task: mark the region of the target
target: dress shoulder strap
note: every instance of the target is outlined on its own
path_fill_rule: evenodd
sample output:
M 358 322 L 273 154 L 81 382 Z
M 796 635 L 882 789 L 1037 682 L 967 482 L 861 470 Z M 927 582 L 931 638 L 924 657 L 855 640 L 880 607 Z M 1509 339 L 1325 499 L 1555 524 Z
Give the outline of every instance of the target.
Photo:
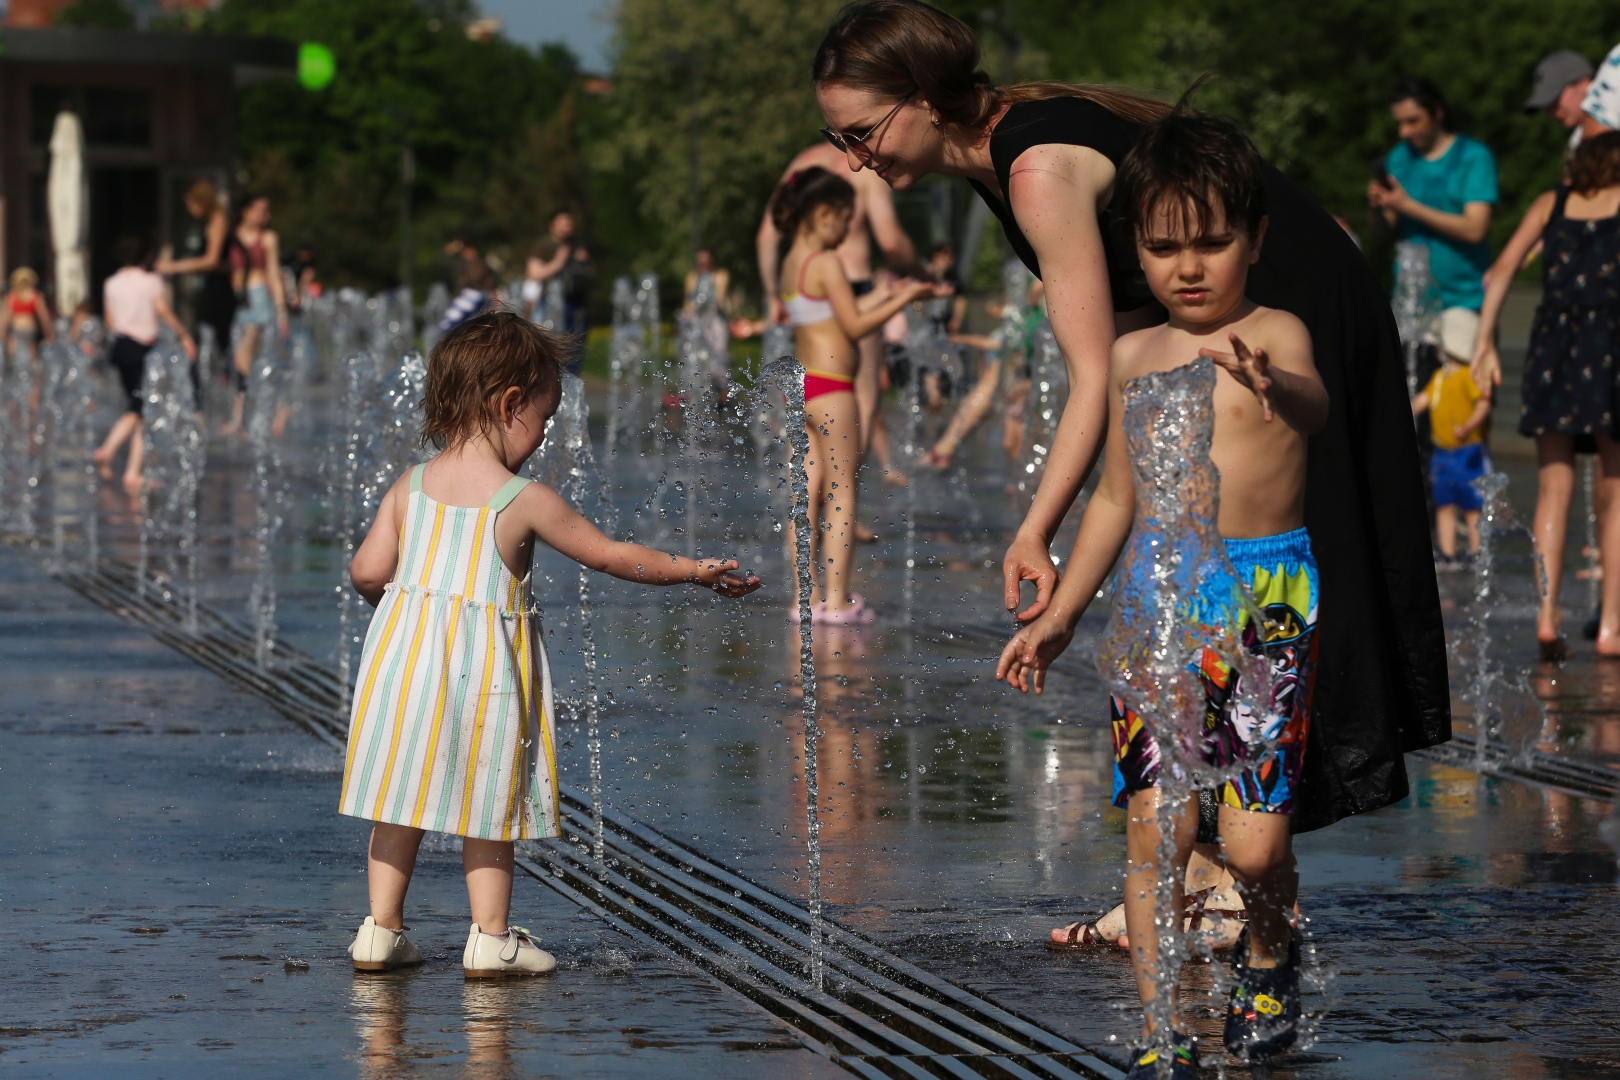
M 527 478 L 520 476 L 514 476 L 500 488 L 488 503 L 488 508 L 497 513 L 504 510 L 531 481 Z
M 410 473 L 410 493 L 418 493 L 422 491 L 422 485 L 423 475 L 425 468 L 425 463 L 413 467 Z
M 1549 224 L 1564 217 L 1567 200 L 1572 191 L 1572 186 L 1566 182 L 1559 184 L 1556 190 L 1555 203 L 1549 218 Z

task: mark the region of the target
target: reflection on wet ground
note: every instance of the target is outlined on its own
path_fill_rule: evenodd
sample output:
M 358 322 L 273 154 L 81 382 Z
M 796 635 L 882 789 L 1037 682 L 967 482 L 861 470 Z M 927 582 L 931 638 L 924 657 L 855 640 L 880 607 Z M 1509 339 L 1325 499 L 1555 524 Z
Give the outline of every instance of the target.
M 0 552 L 0 767 L 8 797 L 1 803 L 0 1064 L 17 1076 L 452 1075 L 845 1076 L 754 1007 L 687 967 L 650 953 L 522 878 L 513 910 L 563 961 L 556 978 L 506 986 L 464 985 L 456 966 L 466 923 L 456 842 L 431 837 L 411 897 L 410 923 L 429 960 L 421 971 L 356 980 L 343 951 L 365 907 L 363 823 L 335 816 L 339 758 L 268 709 L 51 582 L 16 554 Z M 821 634 L 824 892 L 831 913 L 930 970 L 973 986 L 1086 1045 L 1120 1049 L 1136 1026 L 1134 994 L 1122 951 L 1047 952 L 1046 929 L 1115 903 L 1123 857 L 1123 814 L 1108 807 L 1110 746 L 1086 652 L 1103 619 L 1091 614 L 1046 696 L 1018 699 L 992 681 L 1004 624 L 995 564 L 1017 508 L 988 469 L 919 481 L 918 611 L 903 620 L 899 521 L 905 495 L 875 488 L 867 504 L 885 539 L 860 551 L 860 589 L 884 613 L 876 626 Z M 1414 794 L 1399 806 L 1300 838 L 1302 904 L 1320 960 L 1332 973 L 1315 1047 L 1271 1071 L 1274 1077 L 1523 1077 L 1620 1075 L 1620 907 L 1610 806 L 1410 759 Z M 602 659 L 608 802 L 766 884 L 803 896 L 804 832 L 794 645 L 779 575 L 752 605 L 605 583 L 594 585 Z M 1586 646 L 1565 667 L 1535 673 L 1554 720 L 1541 743 L 1590 760 L 1620 765 L 1620 665 L 1596 663 Z M 278 552 L 284 631 L 314 656 L 332 654 L 334 557 L 316 530 Z M 546 559 L 549 649 L 563 693 L 580 685 L 569 569 Z M 1494 620 L 1501 657 L 1528 657 L 1534 605 L 1525 552 L 1510 548 L 1507 596 Z M 781 558 L 752 486 L 734 482 L 729 547 L 769 573 Z M 218 529 L 208 579 L 215 604 L 238 604 L 253 566 L 252 545 Z M 204 515 L 250 514 L 231 494 L 240 468 L 221 452 L 210 465 Z M 670 522 L 654 513 L 635 519 L 638 458 L 621 477 L 626 521 L 650 540 Z M 569 721 L 560 732 L 566 779 L 584 778 L 584 733 Z M 1219 1022 L 1190 971 L 1202 1031 L 1215 1035 Z M 1525 519 L 1532 480 L 1515 469 L 1513 500 Z

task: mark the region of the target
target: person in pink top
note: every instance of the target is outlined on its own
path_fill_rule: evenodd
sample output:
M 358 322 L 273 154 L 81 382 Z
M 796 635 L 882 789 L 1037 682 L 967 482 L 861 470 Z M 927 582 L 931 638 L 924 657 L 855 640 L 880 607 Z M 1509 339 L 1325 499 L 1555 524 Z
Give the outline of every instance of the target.
M 139 491 L 143 482 L 144 445 L 142 427 L 142 389 L 146 355 L 157 342 L 160 321 L 177 334 L 189 358 L 196 359 L 195 343 L 170 307 L 163 278 L 150 270 L 151 250 L 142 239 L 131 237 L 119 242 L 120 269 L 104 282 L 103 305 L 105 322 L 114 339 L 108 353 L 109 361 L 118 372 L 126 397 L 126 410 L 113 425 L 106 439 L 92 456 L 102 479 L 112 479 L 111 462 L 125 442 L 131 444 L 122 481 L 125 490 L 133 494 Z

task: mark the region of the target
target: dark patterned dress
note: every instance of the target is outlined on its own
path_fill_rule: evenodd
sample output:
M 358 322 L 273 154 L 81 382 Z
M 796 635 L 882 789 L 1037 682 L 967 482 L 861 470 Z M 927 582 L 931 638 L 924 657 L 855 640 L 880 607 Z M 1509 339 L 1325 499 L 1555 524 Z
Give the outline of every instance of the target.
M 1620 436 L 1616 409 L 1620 366 L 1616 362 L 1616 349 L 1620 342 L 1620 216 L 1594 220 L 1576 220 L 1563 216 L 1570 187 L 1559 187 L 1552 215 L 1543 233 L 1543 297 L 1533 321 L 1522 391 L 1523 409 L 1518 431 L 1527 437 L 1552 434 Z

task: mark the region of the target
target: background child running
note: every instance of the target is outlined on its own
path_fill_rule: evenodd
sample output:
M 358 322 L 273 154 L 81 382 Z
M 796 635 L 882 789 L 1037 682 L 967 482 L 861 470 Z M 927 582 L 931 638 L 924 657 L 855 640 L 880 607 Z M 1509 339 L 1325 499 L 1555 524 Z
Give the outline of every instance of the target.
M 815 165 L 790 175 L 772 196 L 770 211 L 775 228 L 793 241 L 782 263 L 781 281 L 797 283 L 792 294 L 781 296 L 794 329 L 798 357 L 805 369 L 804 395 L 811 452 L 806 460 L 809 486 L 813 565 L 821 569 L 820 594 L 811 607 L 814 622 L 865 623 L 875 616 L 861 597 L 848 591 L 855 542 L 856 480 L 861 438 L 853 385 L 858 362 L 858 343 L 916 298 L 950 295 L 949 287 L 902 280 L 889 296 L 860 311 L 842 264 L 833 253 L 848 233 L 855 202 L 855 190 L 847 181 Z
M 1046 668 L 1069 642 L 1080 617 L 1129 540 L 1138 532 L 1151 541 L 1158 524 L 1140 515 L 1123 424 L 1124 393 L 1132 380 L 1210 356 L 1218 367 L 1213 394 L 1213 439 L 1209 454 L 1220 478 L 1218 529 L 1235 570 L 1266 616 L 1265 627 L 1247 627 L 1245 642 L 1268 657 L 1273 677 L 1272 716 L 1263 724 L 1238 712 L 1235 684 L 1216 685 L 1218 670 L 1206 660 L 1200 667 L 1210 717 L 1219 718 L 1202 751 L 1208 765 L 1244 767 L 1216 789 L 1222 857 L 1242 892 L 1250 921 L 1235 949 L 1235 984 L 1226 1020 L 1225 1044 L 1238 1057 L 1261 1060 L 1292 1044 L 1299 1016 L 1297 943 L 1289 919 L 1298 887 L 1289 826 L 1309 719 L 1318 575 L 1302 520 L 1307 437 L 1326 423 L 1328 403 L 1304 324 L 1290 313 L 1258 307 L 1243 295 L 1249 266 L 1257 261 L 1266 226 L 1261 160 L 1242 130 L 1227 121 L 1180 109 L 1148 128 L 1119 169 L 1115 199 L 1135 229 L 1139 259 L 1152 293 L 1168 311 L 1168 323 L 1120 337 L 1111 354 L 1106 456 L 1100 485 L 1086 509 L 1069 567 L 1047 612 L 1011 640 L 1000 658 L 997 675 L 1023 690 L 1042 688 Z M 1160 870 L 1171 875 L 1174 919 L 1181 921 L 1182 881 L 1198 827 L 1198 799 L 1189 800 L 1175 812 L 1175 866 L 1158 868 L 1159 747 L 1127 702 L 1111 701 L 1115 756 L 1115 804 L 1128 808 L 1125 914 L 1138 989 L 1144 1006 L 1153 1001 L 1160 929 L 1154 922 Z M 1242 625 L 1247 617 L 1238 582 L 1226 579 L 1198 583 L 1211 628 Z M 1197 1044 L 1178 1030 L 1170 1035 L 1172 1076 L 1189 1080 L 1198 1075 Z M 1132 1054 L 1131 1080 L 1158 1076 L 1159 1052 L 1146 1046 Z M 1114 601 L 1120 606 L 1151 574 L 1120 571 Z M 1276 739 L 1275 756 L 1259 754 L 1268 739 Z
M 529 570 L 535 538 L 596 571 L 647 584 L 697 583 L 734 598 L 759 588 L 759 578 L 734 576 L 736 561 L 685 559 L 606 537 L 553 490 L 515 475 L 539 446 L 560 399 L 560 339 L 514 312 L 477 314 L 444 335 L 429 358 L 423 438 L 444 449 L 432 462 L 409 469 L 391 488 L 351 566 L 354 587 L 377 611 L 367 633 L 354 699 L 339 812 L 374 821 L 368 860 L 370 911 L 349 950 L 356 970 L 375 972 L 421 962 L 421 954 L 404 936 L 404 902 L 422 835 L 429 830 L 460 835 L 472 920 L 462 964 L 467 977 L 544 972 L 556 964 L 525 929 L 508 926 L 515 840 L 559 835 L 551 683 L 539 618 L 529 603 Z
M 1479 328 L 1479 314 L 1468 309 L 1453 307 L 1443 311 L 1441 331 L 1443 362 L 1420 393 L 1411 399 L 1414 416 L 1428 412 L 1433 448 L 1430 464 L 1431 489 L 1436 509 L 1436 536 L 1441 558 L 1436 562 L 1440 569 L 1459 569 L 1456 546 L 1457 514 L 1461 510 L 1467 531 L 1470 556 L 1478 552 L 1482 496 L 1471 483 L 1488 472 L 1489 462 L 1485 444 L 1486 424 L 1491 408 L 1491 393 L 1479 387 L 1469 366 L 1474 354 Z
M 107 360 L 118 373 L 125 397 L 125 408 L 91 458 L 102 479 L 112 479 L 111 463 L 121 447 L 128 442 L 129 451 L 122 482 L 126 492 L 137 493 L 144 481 L 143 390 L 147 355 L 157 343 L 160 322 L 176 333 L 189 359 L 195 360 L 197 350 L 188 332 L 171 309 L 166 281 L 150 269 L 152 255 L 149 245 L 141 237 L 128 237 L 120 242 L 118 250 L 120 269 L 106 280 L 103 287 L 103 305 L 107 328 L 113 336 Z

